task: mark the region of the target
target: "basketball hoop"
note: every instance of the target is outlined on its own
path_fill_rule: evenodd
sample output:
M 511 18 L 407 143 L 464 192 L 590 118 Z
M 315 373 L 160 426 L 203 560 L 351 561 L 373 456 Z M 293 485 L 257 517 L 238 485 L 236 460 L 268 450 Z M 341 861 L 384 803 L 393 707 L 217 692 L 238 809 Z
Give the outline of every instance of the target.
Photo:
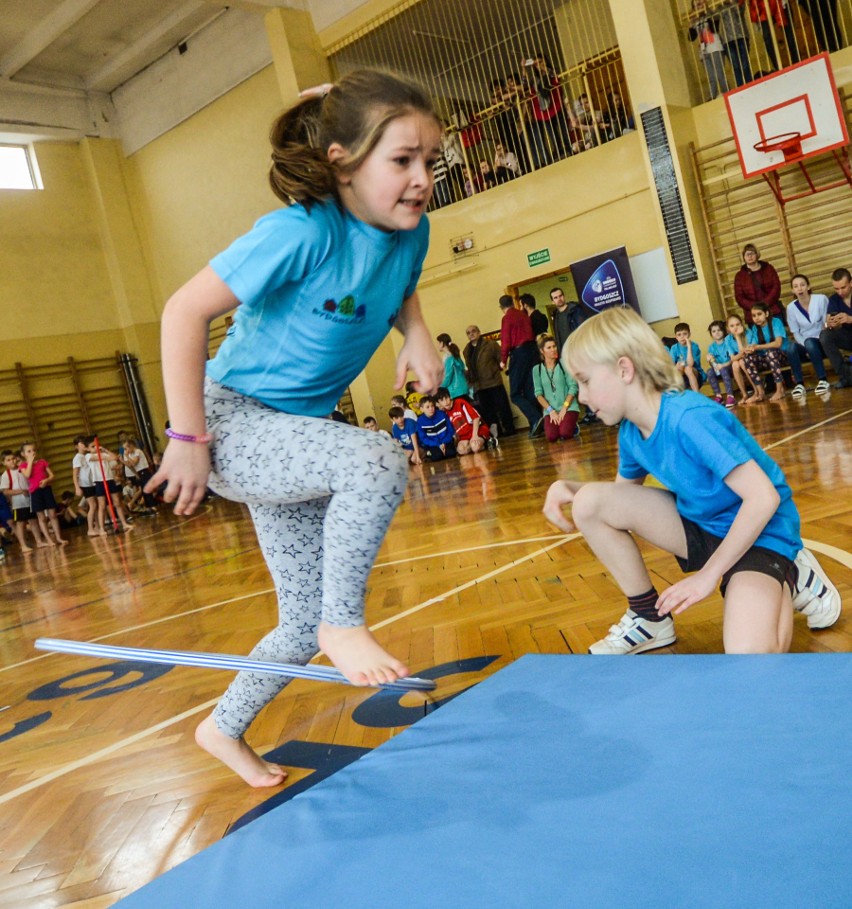
M 802 137 L 800 132 L 790 132 L 767 138 L 752 145 L 756 151 L 767 154 L 778 150 L 783 153 L 785 163 L 795 162 L 803 158 L 802 143 Z

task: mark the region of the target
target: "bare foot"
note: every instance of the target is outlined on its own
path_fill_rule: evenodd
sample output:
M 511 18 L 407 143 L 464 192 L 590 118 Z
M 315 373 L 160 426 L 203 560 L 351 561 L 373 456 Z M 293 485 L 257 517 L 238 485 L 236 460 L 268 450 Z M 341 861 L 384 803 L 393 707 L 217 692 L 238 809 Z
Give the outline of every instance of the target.
M 775 402 L 783 400 L 785 396 L 785 393 L 783 389 L 778 389 L 769 399 L 770 402 Z
M 38 548 L 46 548 L 55 547 L 55 544 L 51 541 L 40 541 L 36 544 Z
M 340 627 L 321 622 L 318 629 L 318 643 L 334 664 L 352 684 L 360 686 L 374 686 L 391 682 L 409 675 L 409 668 L 385 651 L 379 644 L 365 625 L 353 627 Z
M 761 393 L 756 393 L 751 397 L 747 399 L 743 402 L 746 406 L 764 402 L 766 399 L 765 395 L 762 391 Z
M 226 735 L 217 728 L 211 714 L 196 727 L 195 737 L 196 743 L 203 749 L 215 757 L 240 776 L 245 782 L 256 788 L 278 786 L 286 779 L 287 773 L 279 766 L 265 761 L 252 749 L 248 746 L 243 738 L 233 739 Z
M 99 531 L 90 531 L 86 534 L 91 537 L 98 536 L 102 535 L 103 534 Z
M 129 532 L 133 530 L 134 529 L 133 525 L 127 524 L 121 526 L 124 532 Z
M 21 547 L 21 552 L 24 553 L 29 553 L 33 552 L 33 548 L 31 547 Z
M 60 545 L 65 546 L 63 545 L 68 545 L 69 541 L 61 538 L 57 538 L 57 541 Z

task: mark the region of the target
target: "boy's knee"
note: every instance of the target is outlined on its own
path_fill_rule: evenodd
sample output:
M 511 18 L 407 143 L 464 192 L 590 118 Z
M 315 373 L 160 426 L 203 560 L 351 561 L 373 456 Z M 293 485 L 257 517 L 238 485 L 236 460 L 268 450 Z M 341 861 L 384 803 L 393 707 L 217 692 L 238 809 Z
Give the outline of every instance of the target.
M 584 526 L 599 517 L 611 491 L 608 487 L 612 488 L 613 484 L 601 483 L 588 483 L 581 487 L 575 494 L 572 506 L 572 515 L 575 525 L 582 531 Z

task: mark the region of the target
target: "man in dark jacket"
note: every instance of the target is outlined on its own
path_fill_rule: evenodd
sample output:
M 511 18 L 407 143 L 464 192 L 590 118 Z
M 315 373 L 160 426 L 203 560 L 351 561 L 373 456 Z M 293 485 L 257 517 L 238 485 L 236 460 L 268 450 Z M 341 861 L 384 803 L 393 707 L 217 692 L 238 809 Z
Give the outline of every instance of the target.
M 500 348 L 496 341 L 483 338 L 477 325 L 469 325 L 465 331 L 469 340 L 463 351 L 463 355 L 468 371 L 470 382 L 474 389 L 475 400 L 484 421 L 495 435 L 493 427 L 499 425 L 499 435 L 504 437 L 512 435 L 516 432 L 509 400 L 503 382 L 500 360 Z

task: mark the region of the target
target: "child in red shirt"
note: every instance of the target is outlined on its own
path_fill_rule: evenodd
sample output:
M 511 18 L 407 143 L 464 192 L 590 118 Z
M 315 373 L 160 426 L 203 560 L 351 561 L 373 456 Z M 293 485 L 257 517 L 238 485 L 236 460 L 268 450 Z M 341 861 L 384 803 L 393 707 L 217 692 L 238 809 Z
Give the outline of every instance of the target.
M 469 453 L 475 453 L 483 450 L 492 437 L 488 426 L 482 423 L 480 414 L 470 403 L 462 398 L 453 399 L 446 388 L 440 387 L 436 395 L 436 404 L 445 413 L 452 424 L 457 440 L 456 451 L 459 456 Z

